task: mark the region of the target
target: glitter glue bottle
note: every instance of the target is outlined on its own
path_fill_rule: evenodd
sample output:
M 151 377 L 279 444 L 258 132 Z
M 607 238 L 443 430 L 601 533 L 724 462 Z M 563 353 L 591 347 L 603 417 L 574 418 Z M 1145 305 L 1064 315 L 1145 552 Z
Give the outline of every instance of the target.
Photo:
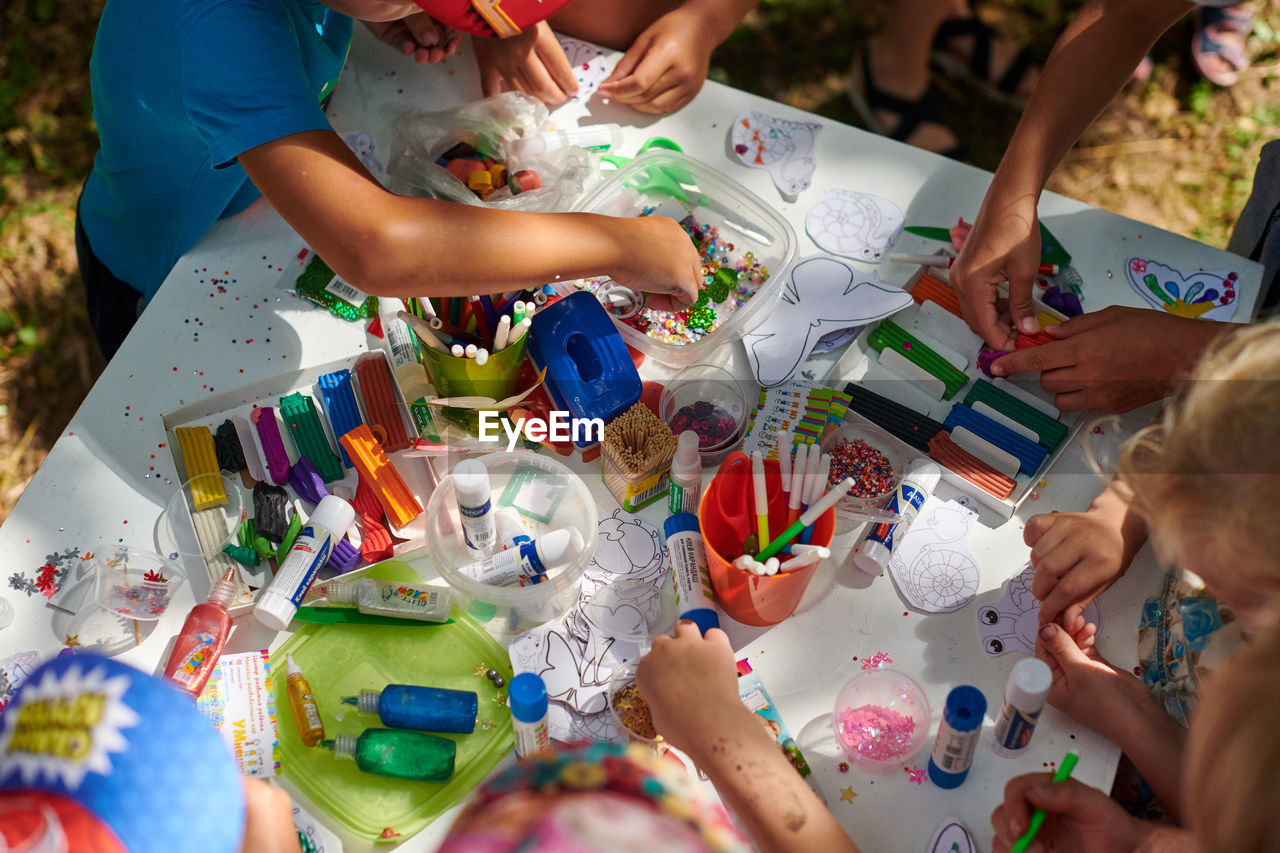
M 986 708 L 985 696 L 976 688 L 968 685 L 962 685 L 953 689 L 948 695 L 932 753 L 928 765 L 929 778 L 939 787 L 946 789 L 958 787 L 965 779 L 972 763 Z
M 493 548 L 497 540 L 496 525 L 490 497 L 491 489 L 489 474 L 483 463 L 477 460 L 462 460 L 454 467 L 453 478 L 462 528 L 467 545 L 475 550 L 487 553 Z
M 378 716 L 383 724 L 394 728 L 465 734 L 474 732 L 478 709 L 478 698 L 476 692 L 419 686 L 391 684 L 380 691 L 362 689 L 357 697 L 343 697 L 341 703 L 356 705 L 359 713 Z
M 508 696 L 515 737 L 515 747 L 517 755 L 522 758 L 533 753 L 551 749 L 548 724 L 548 700 L 544 682 L 537 674 L 530 672 L 516 674 L 509 684 Z
M 444 622 L 449 619 L 453 594 L 447 589 L 419 584 L 363 578 L 355 582 L 332 582 L 314 586 L 309 594 L 323 596 L 332 604 L 356 607 L 360 612 L 428 622 Z
M 515 584 L 526 586 L 542 582 L 549 571 L 569 563 L 583 551 L 585 545 L 581 535 L 575 528 L 561 528 L 543 534 L 536 539 L 521 543 L 517 547 L 502 551 L 459 569 L 462 574 L 482 583 L 494 586 L 506 586 Z
M 237 568 L 230 568 L 212 588 L 206 601 L 193 607 L 183 624 L 163 670 L 164 675 L 197 698 L 201 694 L 219 659 L 223 647 L 231 631 L 232 623 L 227 607 L 236 597 L 236 582 Z
M 993 749 L 1000 757 L 1010 758 L 1017 757 L 1029 745 L 1052 683 L 1052 672 L 1047 664 L 1033 656 L 1018 661 L 1010 672 L 999 716 L 996 718 Z
M 696 513 L 701 493 L 701 460 L 698 434 L 692 430 L 686 430 L 680 433 L 675 454 L 670 467 L 668 510 L 673 515 L 681 513 Z
M 303 744 L 309 747 L 315 746 L 324 739 L 325 734 L 323 725 L 311 687 L 290 655 L 286 655 L 286 681 L 288 697 L 298 733 Z
M 886 508 L 890 512 L 898 512 L 902 518 L 896 523 L 880 523 L 873 525 L 866 539 L 852 555 L 852 562 L 861 571 L 874 577 L 886 569 L 895 544 L 895 537 L 901 538 L 917 516 L 921 508 L 941 479 L 941 469 L 936 463 L 924 458 L 915 460 L 908 469 L 900 485 Z
M 332 494 L 323 498 L 301 530 L 287 556 L 282 560 L 270 585 L 262 593 L 253 613 L 261 623 L 274 630 L 285 630 L 321 568 L 326 564 L 334 544 L 344 536 L 354 519 L 354 509 L 350 503 Z
M 672 570 L 679 618 L 693 621 L 704 635 L 708 629 L 720 627 L 709 575 L 709 569 L 698 517 L 691 513 L 680 513 L 669 517 L 664 523 L 667 552 Z
M 362 772 L 405 780 L 441 783 L 450 781 L 453 774 L 457 747 L 454 741 L 421 732 L 374 728 L 369 728 L 356 737 L 348 734 L 337 735 L 334 739 L 321 741 L 320 746 L 332 750 L 337 758 L 354 760 Z

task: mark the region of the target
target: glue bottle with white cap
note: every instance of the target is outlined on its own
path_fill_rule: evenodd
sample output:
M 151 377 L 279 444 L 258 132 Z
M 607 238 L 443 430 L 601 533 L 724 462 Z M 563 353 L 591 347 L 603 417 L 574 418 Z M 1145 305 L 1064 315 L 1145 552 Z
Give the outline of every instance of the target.
M 1052 671 L 1046 663 L 1034 657 L 1027 657 L 1018 661 L 1010 672 L 1000 712 L 995 722 L 993 750 L 1002 757 L 1011 758 L 1018 757 L 1030 742 L 1052 683 Z
M 306 595 L 321 568 L 326 564 L 336 542 L 342 539 L 354 520 L 354 509 L 350 503 L 334 495 L 325 495 L 302 528 L 287 556 L 282 560 L 272 582 L 262 593 L 255 607 L 255 615 L 261 623 L 275 630 L 285 630 Z
M 701 496 L 701 460 L 698 434 L 692 430 L 684 430 L 678 437 L 677 449 L 670 467 L 670 477 L 668 510 L 673 515 L 683 513 L 696 513 L 699 500 Z
M 542 582 L 549 571 L 569 563 L 583 551 L 585 544 L 580 532 L 574 528 L 560 528 L 543 534 L 535 540 L 522 543 L 516 547 L 496 553 L 484 559 L 460 568 L 461 573 L 479 582 L 495 586 L 519 585 L 524 586 Z
M 709 569 L 698 517 L 692 513 L 680 513 L 670 516 L 663 524 L 667 551 L 672 570 L 679 618 L 694 622 L 703 634 L 710 629 L 719 627 L 718 614 L 709 576 Z
M 912 463 L 887 507 L 888 512 L 899 512 L 900 520 L 892 523 L 882 522 L 873 526 L 866 539 L 851 556 L 852 562 L 861 571 L 874 577 L 886 569 L 895 543 L 895 537 L 900 538 L 917 516 L 921 508 L 941 479 L 941 470 L 937 464 L 927 459 L 921 458 Z
M 491 500 L 491 487 L 489 473 L 483 462 L 472 459 L 459 461 L 452 472 L 461 524 L 466 544 L 472 549 L 486 553 L 495 546 L 497 539 L 496 525 Z

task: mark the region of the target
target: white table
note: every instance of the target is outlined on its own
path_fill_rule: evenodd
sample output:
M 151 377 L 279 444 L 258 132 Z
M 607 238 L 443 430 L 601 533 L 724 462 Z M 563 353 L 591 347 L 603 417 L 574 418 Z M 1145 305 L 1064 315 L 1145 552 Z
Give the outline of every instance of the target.
M 32 577 L 49 553 L 119 541 L 151 547 L 153 524 L 177 482 L 160 415 L 267 376 L 336 360 L 367 348 L 363 325 L 344 323 L 279 289 L 280 269 L 301 249 L 301 241 L 270 207 L 260 202 L 236 218 L 218 224 L 177 266 L 84 402 L 0 530 L 0 553 L 6 555 L 5 579 L 16 573 Z M 987 733 L 967 782 L 953 792 L 911 783 L 902 772 L 885 778 L 838 772 L 825 722 L 840 686 L 860 669 L 859 661 L 881 650 L 925 687 L 938 718 L 947 690 L 959 683 L 976 684 L 988 699 L 988 717 L 997 709 L 1013 655 L 990 659 L 978 648 L 975 612 L 1027 558 L 1020 527 L 1031 513 L 1082 508 L 1101 485 L 1076 447 L 1066 452 L 1043 488 L 1008 523 L 985 516 L 971 543 L 984 577 L 976 603 L 948 615 L 909 614 L 886 578 L 871 580 L 839 564 L 858 531 L 840 532 L 834 558 L 817 575 L 795 617 L 771 629 L 728 626 L 736 650 L 750 657 L 814 767 L 834 814 L 865 850 L 920 850 L 948 814 L 965 822 L 983 848 L 990 845 L 988 818 L 1008 777 L 1060 760 L 1067 747 L 1081 752 L 1076 779 L 1105 788 L 1114 774 L 1117 748 L 1049 708 L 1026 758 L 1007 762 L 990 753 Z M 745 107 L 803 120 L 814 116 L 709 81 L 695 101 L 678 114 L 655 120 L 618 107 L 570 104 L 553 116 L 561 125 L 615 121 L 624 125 L 624 154 L 653 134 L 671 137 L 693 155 L 741 183 L 784 212 L 799 236 L 799 255 L 817 251 L 804 232 L 803 216 L 826 188 L 843 187 L 882 195 L 902 205 L 909 224 L 945 225 L 976 213 L 989 173 L 826 120 L 816 143 L 817 174 L 796 204 L 784 204 L 765 171 L 745 168 L 728 158 L 727 125 Z M 1158 229 L 1049 193 L 1041 203 L 1042 218 L 1073 254 L 1086 283 L 1087 307 L 1143 304 L 1124 282 L 1124 264 L 1133 252 L 1176 266 L 1238 269 L 1243 318 L 1257 302 L 1260 266 Z M 346 71 L 329 112 L 337 129 L 371 131 L 385 153 L 389 144 L 388 117 L 410 104 L 442 109 L 481 95 L 470 56 L 457 56 L 442 67 L 415 67 L 358 29 Z M 1135 664 L 1137 607 L 1154 588 L 1157 568 L 1145 549 L 1127 576 L 1104 596 L 1100 648 L 1120 667 Z M 42 599 L 6 585 L 0 592 L 17 609 L 16 623 L 0 632 L 0 668 L 12 669 L 56 652 L 69 638 L 55 633 Z M 154 670 L 192 601 L 188 585 L 148 639 L 119 657 L 146 670 Z M 228 650 L 261 649 L 265 635 L 241 625 Z M 448 824 L 448 816 L 405 844 L 405 849 L 430 849 Z M 903 283 L 913 270 L 886 262 L 879 270 L 885 282 Z M 932 250 L 907 234 L 898 251 Z M 642 515 L 660 525 L 664 512 L 654 506 Z M 858 795 L 848 803 L 839 797 L 846 786 Z M 373 847 L 348 838 L 351 851 Z M 1130 428 L 1143 420 L 1138 412 L 1126 419 Z

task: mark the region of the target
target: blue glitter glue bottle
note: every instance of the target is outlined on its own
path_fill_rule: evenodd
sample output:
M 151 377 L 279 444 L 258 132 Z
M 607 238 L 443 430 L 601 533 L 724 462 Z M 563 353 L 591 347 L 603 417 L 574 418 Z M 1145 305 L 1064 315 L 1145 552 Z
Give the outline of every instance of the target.
M 434 732 L 467 734 L 474 731 L 478 712 L 478 698 L 476 692 L 419 686 L 391 684 L 379 692 L 369 689 L 361 690 L 358 697 L 343 697 L 342 703 L 356 705 L 359 713 L 379 716 L 382 723 L 393 728 L 410 729 Z
M 985 696 L 976 688 L 968 685 L 962 685 L 953 689 L 948 695 L 932 753 L 928 765 L 928 775 L 936 786 L 946 789 L 958 787 L 967 777 L 981 732 L 986 706 Z

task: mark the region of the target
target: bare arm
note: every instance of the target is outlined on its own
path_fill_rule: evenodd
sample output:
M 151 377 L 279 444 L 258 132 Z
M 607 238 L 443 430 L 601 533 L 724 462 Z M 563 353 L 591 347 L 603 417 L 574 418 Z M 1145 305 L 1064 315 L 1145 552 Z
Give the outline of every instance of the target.
M 1036 207 L 1046 181 L 1079 136 L 1118 92 L 1154 41 L 1191 7 L 1185 0 L 1093 0 L 1074 20 L 1056 44 L 985 197 L 975 225 L 951 271 L 951 281 L 959 290 L 966 321 L 992 348 L 1014 351 L 1014 337 L 996 312 L 995 284 L 1007 280 L 1010 284 L 1010 320 L 1025 331 L 1037 331 L 1031 299 L 1040 248 Z
M 690 304 L 701 280 L 700 258 L 688 237 L 674 221 L 660 217 L 627 219 L 579 213 L 535 214 L 491 209 L 445 201 L 398 196 L 383 189 L 336 134 L 330 131 L 308 131 L 287 136 L 245 152 L 238 158 L 255 185 L 306 242 L 341 276 L 372 294 L 393 296 L 456 295 L 504 291 L 593 275 L 607 275 L 632 288 L 662 295 L 649 301 L 655 307 Z

